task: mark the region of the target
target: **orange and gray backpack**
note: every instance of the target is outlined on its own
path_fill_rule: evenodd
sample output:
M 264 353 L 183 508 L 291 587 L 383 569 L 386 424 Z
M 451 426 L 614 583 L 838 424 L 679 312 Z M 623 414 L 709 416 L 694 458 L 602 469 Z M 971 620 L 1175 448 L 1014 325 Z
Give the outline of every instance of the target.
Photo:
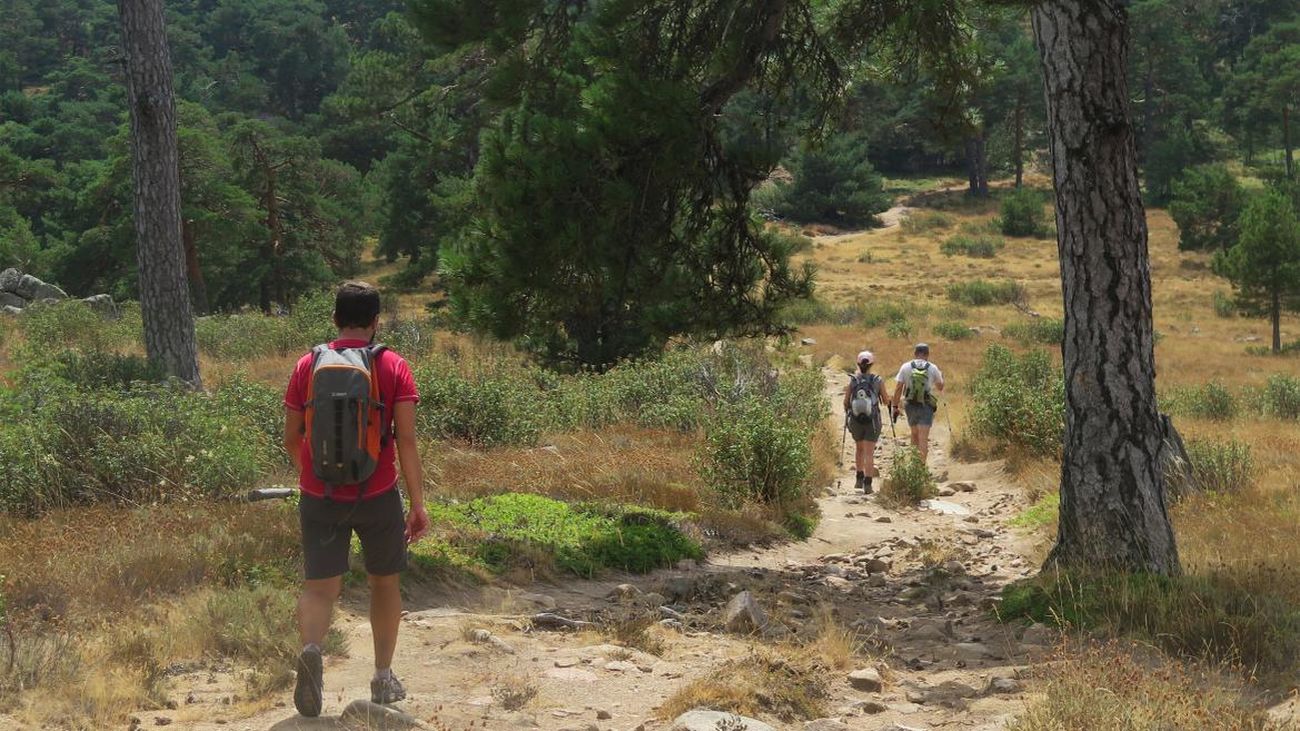
M 311 371 L 306 400 L 305 431 L 309 439 L 313 472 L 326 486 L 325 497 L 331 499 L 334 487 L 356 484 L 364 486 L 378 466 L 380 453 L 388 438 L 385 408 L 380 392 L 376 365 L 386 346 L 374 345 L 358 348 L 335 348 L 325 344 L 313 348 Z

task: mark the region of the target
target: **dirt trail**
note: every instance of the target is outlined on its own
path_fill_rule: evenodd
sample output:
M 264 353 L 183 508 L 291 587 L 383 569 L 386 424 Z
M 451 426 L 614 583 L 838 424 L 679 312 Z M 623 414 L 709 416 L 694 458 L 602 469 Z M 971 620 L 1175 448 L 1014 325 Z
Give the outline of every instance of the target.
M 988 620 L 987 604 L 1003 584 L 1028 572 L 1024 541 L 1003 525 L 1022 503 L 996 463 L 959 464 L 948 461 L 948 421 L 941 415 L 933 431 L 932 470 L 953 482 L 973 483 L 975 490 L 941 498 L 948 515 L 931 509 L 889 510 L 853 490 L 851 451 L 846 453 L 840 476 L 819 501 L 823 517 L 810 541 L 714 557 L 708 563 L 644 576 L 533 585 L 523 589 L 444 590 L 410 598 L 395 666 L 411 695 L 400 707 L 435 729 L 665 730 L 670 724 L 656 719 L 656 709 L 678 689 L 698 678 L 717 677 L 725 661 L 747 657 L 757 646 L 808 630 L 812 617 L 830 610 L 840 623 L 857 629 L 881 655 L 875 664 L 886 678 L 882 692 L 855 691 L 843 672 L 830 679 L 828 714 L 850 728 L 997 729 L 1024 706 L 1016 673 L 1045 651 L 1046 633 L 1035 630 L 1019 640 L 1010 628 Z M 288 691 L 260 710 L 238 707 L 238 681 L 228 674 L 205 670 L 176 678 L 177 711 L 139 713 L 144 727 L 163 716 L 175 727 L 207 731 L 344 728 L 334 720 L 304 721 L 294 715 Z M 531 628 L 527 619 L 546 608 L 568 617 L 597 620 L 635 616 L 672 616 L 665 604 L 681 614 L 680 629 L 662 631 L 668 645 L 660 657 L 614 646 L 596 632 L 562 632 Z M 351 700 L 368 696 L 371 639 L 363 608 L 353 602 L 336 619 L 350 641 L 351 656 L 326 660 L 326 713 L 339 714 Z M 721 607 L 740 589 L 750 589 L 772 621 L 765 639 L 727 635 L 720 627 Z M 826 370 L 827 394 L 836 405 L 846 376 Z M 885 437 L 878 456 L 886 476 L 896 445 Z M 624 602 L 607 597 L 623 582 L 636 586 Z M 537 693 L 517 711 L 505 708 L 531 689 Z M 495 640 L 474 641 L 475 629 L 487 630 Z M 804 722 L 784 724 L 768 717 L 778 728 L 803 728 Z

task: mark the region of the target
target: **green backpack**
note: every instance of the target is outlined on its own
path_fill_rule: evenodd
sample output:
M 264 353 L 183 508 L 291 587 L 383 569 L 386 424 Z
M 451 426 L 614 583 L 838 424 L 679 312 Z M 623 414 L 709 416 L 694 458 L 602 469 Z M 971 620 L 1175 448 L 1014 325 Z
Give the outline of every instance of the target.
M 931 364 L 927 361 L 913 361 L 911 374 L 906 394 L 908 403 L 933 406 L 937 406 L 937 401 L 929 389 L 929 376 L 928 372 Z

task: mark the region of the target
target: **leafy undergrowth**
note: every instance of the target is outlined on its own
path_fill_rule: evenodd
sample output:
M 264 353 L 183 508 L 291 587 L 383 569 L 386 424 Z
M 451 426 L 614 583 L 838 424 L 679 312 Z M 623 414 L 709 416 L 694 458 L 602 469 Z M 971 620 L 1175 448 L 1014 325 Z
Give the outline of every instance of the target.
M 936 492 L 934 479 L 926 465 L 921 459 L 919 451 L 912 447 L 898 449 L 893 468 L 882 484 L 879 497 L 882 504 L 895 507 L 914 505 L 920 501 L 934 496 Z
M 412 547 L 412 557 L 423 568 L 454 567 L 497 574 L 523 568 L 546 574 L 552 569 L 587 577 L 604 568 L 642 573 L 671 565 L 682 558 L 702 558 L 701 546 L 680 529 L 687 515 L 639 507 L 567 503 L 536 495 L 508 493 L 460 503 L 431 505 L 430 516 L 436 533 Z
M 1291 600 L 1266 587 L 1284 577 L 1266 564 L 1171 578 L 1144 574 L 1046 574 L 1005 588 L 999 614 L 1005 620 L 1024 618 L 1148 642 L 1177 658 L 1236 666 L 1269 689 L 1283 690 L 1293 686 L 1300 667 L 1300 614 Z
M 1167 729 L 1217 729 L 1239 731 L 1276 728 L 1263 712 L 1243 705 L 1239 692 L 1221 676 L 1198 666 L 1155 657 L 1143 662 L 1141 648 L 1112 643 L 1064 647 L 1054 662 L 1041 666 L 1041 693 L 1030 703 L 1025 714 L 1009 725 L 1012 731 L 1055 731 L 1067 729 L 1088 729 L 1092 731 L 1163 731 Z

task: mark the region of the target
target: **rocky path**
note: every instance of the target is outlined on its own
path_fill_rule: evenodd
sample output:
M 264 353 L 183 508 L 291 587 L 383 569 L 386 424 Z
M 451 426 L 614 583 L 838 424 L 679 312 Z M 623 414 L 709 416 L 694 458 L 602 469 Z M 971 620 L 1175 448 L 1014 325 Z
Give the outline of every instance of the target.
M 932 465 L 948 494 L 918 509 L 890 510 L 853 490 L 851 452 L 846 452 L 840 477 L 819 500 L 823 517 L 811 540 L 757 551 L 745 551 L 647 576 L 529 586 L 524 589 L 444 589 L 411 598 L 395 666 L 411 693 L 401 708 L 431 729 L 654 730 L 674 727 L 656 711 L 676 691 L 700 679 L 720 679 L 760 651 L 785 646 L 812 631 L 816 617 L 829 615 L 857 632 L 874 655 L 829 679 L 828 717 L 810 723 L 764 718 L 772 727 L 830 731 L 841 729 L 999 729 L 1024 706 L 1019 672 L 1045 652 L 1051 636 L 1040 628 L 1013 628 L 990 621 L 988 608 L 1002 585 L 1029 572 L 1023 540 L 1004 526 L 1023 502 L 995 463 L 949 463 L 947 421 L 941 417 L 933 433 Z M 240 706 L 237 678 L 205 670 L 176 679 L 177 710 L 141 714 L 140 724 L 152 727 L 160 717 L 176 728 L 246 731 L 355 728 L 336 718 L 308 721 L 295 717 L 288 691 L 260 707 Z M 326 661 L 326 713 L 340 714 L 352 700 L 368 696 L 370 637 L 362 606 L 353 604 L 337 618 L 353 649 L 350 656 Z M 603 625 L 652 624 L 641 650 L 627 648 L 594 627 L 565 632 L 535 617 L 544 612 Z M 749 591 L 763 631 L 754 634 L 745 612 L 728 627 L 727 606 Z M 827 391 L 834 404 L 846 376 L 827 371 Z M 885 438 L 878 456 L 886 475 L 897 444 Z

